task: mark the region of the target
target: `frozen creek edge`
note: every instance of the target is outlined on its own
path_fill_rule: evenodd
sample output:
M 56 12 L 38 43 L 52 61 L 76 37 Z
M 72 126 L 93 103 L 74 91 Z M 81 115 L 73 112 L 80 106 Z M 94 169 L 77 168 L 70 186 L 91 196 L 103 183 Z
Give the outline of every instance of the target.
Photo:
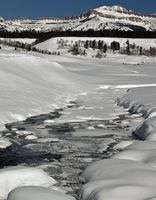
M 93 200 L 110 199 L 110 198 L 115 200 L 120 199 L 136 200 L 145 199 L 154 199 L 156 196 L 155 189 L 156 185 L 155 181 L 156 175 L 155 163 L 156 157 L 153 155 L 156 154 L 156 150 L 155 141 L 147 141 L 143 142 L 139 141 L 136 142 L 126 141 L 117 145 L 115 149 L 124 150 L 112 157 L 114 158 L 99 161 L 92 164 L 83 172 L 82 176 L 85 180 L 86 184 L 84 184 L 80 191 L 83 200 Z M 149 120 L 151 115 L 151 109 L 143 112 L 140 108 L 146 107 L 142 104 L 140 105 L 133 101 L 133 102 L 127 100 L 128 93 L 118 101 L 119 105 L 129 109 L 130 112 L 139 114 L 142 113 L 148 113 L 149 118 L 145 119 L 141 125 L 137 128 L 135 134 L 136 134 L 139 129 L 143 127 L 147 120 Z M 14 191 L 9 195 L 9 200 L 16 199 L 16 193 L 21 194 L 25 193 L 25 189 L 32 193 L 33 193 L 33 189 L 37 189 L 35 187 L 29 188 L 25 187 Z M 144 134 L 145 130 L 140 133 Z M 62 196 L 61 199 L 67 198 Z M 144 138 L 137 136 L 142 139 Z
M 137 127 L 133 133 L 137 137 L 141 140 L 139 141 L 128 141 L 122 142 L 115 147 L 117 149 L 121 151 L 115 155 L 110 159 L 100 161 L 92 164 L 83 172 L 82 176 L 85 180 L 85 183 L 81 189 L 81 196 L 83 200 L 108 200 L 148 200 L 152 200 L 156 199 L 156 193 L 155 189 L 156 185 L 156 131 L 156 120 L 155 97 L 152 102 L 150 98 L 150 93 L 155 91 L 155 87 L 148 87 L 150 88 L 129 89 L 125 95 L 118 100 L 118 105 L 123 107 L 129 111 L 130 113 L 139 115 L 143 117 L 143 121 Z

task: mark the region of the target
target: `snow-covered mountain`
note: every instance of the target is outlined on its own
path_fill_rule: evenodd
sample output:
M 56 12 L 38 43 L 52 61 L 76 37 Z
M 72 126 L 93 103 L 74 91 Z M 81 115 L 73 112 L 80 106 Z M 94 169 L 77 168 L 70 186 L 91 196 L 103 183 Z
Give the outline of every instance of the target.
M 18 30 L 18 31 L 27 30 L 48 31 L 55 30 L 82 30 L 84 31 L 89 29 L 100 30 L 126 30 L 124 31 L 133 30 L 156 30 L 156 16 L 155 14 L 151 15 L 144 15 L 127 9 L 120 6 L 103 6 L 101 7 L 89 10 L 88 12 L 84 13 L 79 16 L 75 16 L 60 18 L 42 18 L 35 20 L 23 19 L 19 19 L 9 20 L 5 21 L 0 19 L 0 30 L 4 29 L 9 31 L 13 31 Z

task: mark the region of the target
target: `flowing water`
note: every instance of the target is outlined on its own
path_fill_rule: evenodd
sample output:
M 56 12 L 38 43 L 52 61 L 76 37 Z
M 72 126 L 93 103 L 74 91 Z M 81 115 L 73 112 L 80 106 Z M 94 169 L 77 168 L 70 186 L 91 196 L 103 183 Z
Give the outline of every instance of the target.
M 80 111 L 80 106 L 77 101 L 72 101 L 65 109 L 58 109 L 53 112 L 29 118 L 25 121 L 9 124 L 6 125 L 7 131 L 2 132 L 2 136 L 8 138 L 12 141 L 13 145 L 6 149 L 0 151 L 0 167 L 3 168 L 7 166 L 18 166 L 16 165 L 39 167 L 46 171 L 54 178 L 58 181 L 57 187 L 58 186 L 67 191 L 79 200 L 78 191 L 82 184 L 81 173 L 90 163 L 103 159 L 107 159 L 117 152 L 113 147 L 121 141 L 126 140 L 131 140 L 132 138 L 129 127 L 127 123 L 123 125 L 123 121 L 127 120 L 131 121 L 131 116 L 126 113 L 117 117 L 108 120 L 104 119 L 94 119 L 72 120 L 65 120 L 65 117 L 77 112 L 76 116 Z M 88 110 L 84 108 L 83 112 L 88 112 Z

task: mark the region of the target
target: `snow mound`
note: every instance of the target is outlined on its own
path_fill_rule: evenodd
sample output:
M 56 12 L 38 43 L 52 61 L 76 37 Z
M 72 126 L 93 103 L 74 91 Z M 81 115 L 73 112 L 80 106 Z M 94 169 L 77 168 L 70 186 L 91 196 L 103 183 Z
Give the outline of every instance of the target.
M 133 161 L 116 159 L 107 159 L 109 160 L 104 160 L 94 163 L 87 168 L 82 175 L 87 183 L 82 187 L 81 192 L 82 199 L 85 200 L 91 199 L 94 200 L 99 200 L 103 199 L 108 200 L 135 200 L 150 199 L 151 197 L 156 198 L 156 193 L 155 189 L 156 185 L 155 178 L 156 180 L 156 170 L 148 165 L 143 163 Z
M 29 186 L 25 187 L 20 187 L 14 190 L 8 195 L 8 199 L 6 200 L 29 200 L 27 199 L 34 200 L 75 200 L 75 198 L 69 195 L 67 195 L 52 189 L 40 187 L 36 187 Z
M 143 140 L 152 141 L 156 141 L 156 100 L 156 87 L 148 86 L 150 87 L 145 87 L 134 89 L 129 90 L 128 93 L 119 100 L 119 105 L 120 105 L 127 109 L 132 113 L 141 114 L 143 115 L 144 119 L 143 123 L 140 124 L 135 131 L 134 135 L 135 134 L 138 137 Z
M 138 141 L 139 142 L 134 142 L 134 143 L 128 146 L 121 152 L 115 155 L 114 158 L 123 159 L 132 160 L 140 162 L 147 163 L 156 168 L 156 146 L 155 142 L 151 142 L 147 141 L 142 142 Z
M 0 149 L 5 149 L 10 146 L 13 144 L 8 140 L 10 139 L 4 138 L 0 138 Z
M 8 167 L 10 168 L 2 169 L 0 171 L 0 199 L 6 199 L 8 195 L 9 192 L 18 187 L 23 186 L 35 186 L 50 187 L 56 183 L 56 181 L 45 173 L 43 170 L 35 168 L 19 167 Z
M 73 99 L 80 89 L 80 85 L 74 76 L 74 74 L 69 72 L 65 69 L 59 64 L 55 62 L 50 61 L 50 59 L 42 58 L 39 56 L 35 56 L 28 54 L 3 52 L 3 50 L 0 54 L 0 78 L 1 82 L 0 89 L 1 93 L 0 106 L 0 129 L 4 129 L 4 124 L 16 121 L 20 121 L 34 115 L 38 115 L 42 113 L 47 113 L 59 107 L 65 106 L 69 100 Z

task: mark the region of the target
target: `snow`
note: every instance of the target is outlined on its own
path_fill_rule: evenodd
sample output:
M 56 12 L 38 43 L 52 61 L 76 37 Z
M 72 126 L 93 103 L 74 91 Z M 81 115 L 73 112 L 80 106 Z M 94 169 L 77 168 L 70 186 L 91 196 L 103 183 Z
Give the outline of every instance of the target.
M 121 47 L 125 46 L 126 44 L 127 38 L 116 38 L 110 37 L 112 38 L 104 37 L 58 37 L 56 38 L 52 38 L 36 45 L 36 47 L 42 50 L 47 50 L 52 52 L 58 50 L 58 51 L 60 50 L 62 51 L 59 47 L 58 41 L 65 40 L 63 41 L 68 41 L 68 44 L 72 44 L 72 42 L 75 43 L 75 41 L 84 41 L 89 40 L 93 41 L 94 40 L 98 41 L 101 40 L 105 42 L 106 44 L 110 46 L 111 42 L 116 41 L 120 43 Z M 135 43 L 137 45 L 141 46 L 146 49 L 149 49 L 151 47 L 155 47 L 156 45 L 156 39 L 136 39 L 130 38 L 128 39 L 130 43 L 131 44 Z
M 20 131 L 22 130 L 18 131 L 20 130 L 16 131 L 16 134 L 20 136 L 27 135 L 31 135 L 33 133 L 29 131 Z
M 53 56 L 28 53 L 29 54 L 0 51 L 0 77 L 1 81 L 0 90 L 1 94 L 0 105 L 0 120 L 2 129 L 4 123 L 25 119 L 26 117 L 52 111 L 56 108 L 64 107 L 64 111 L 60 111 L 61 117 L 57 119 L 45 120 L 44 125 L 57 125 L 63 123 L 75 123 L 75 127 L 80 121 L 84 126 L 84 130 L 77 130 L 71 133 L 73 137 L 95 137 L 102 136 L 106 137 L 111 134 L 111 129 L 106 131 L 105 119 L 112 123 L 114 119 L 119 120 L 119 115 L 126 114 L 129 110 L 133 115 L 129 119 L 124 120 L 122 126 L 135 123 L 136 129 L 134 133 L 145 142 L 125 141 L 115 146 L 116 151 L 123 151 L 116 154 L 113 159 L 102 160 L 91 165 L 85 170 L 82 176 L 86 184 L 82 186 L 81 195 L 83 200 L 119 199 L 138 200 L 156 198 L 156 193 L 155 189 L 156 185 L 156 155 L 155 141 L 156 139 L 156 79 L 155 58 L 140 56 L 131 56 L 115 54 L 111 54 L 102 59 L 92 59 L 89 55 L 85 57 L 73 56 L 64 51 L 61 56 Z M 38 185 L 44 178 L 39 179 L 40 175 L 32 175 L 35 171 L 29 170 L 31 179 L 29 181 L 29 173 L 23 172 L 18 168 L 10 169 L 5 176 L 5 180 L 11 183 L 11 187 L 3 182 L 4 176 L 0 177 L 0 186 L 5 192 L 3 197 L 16 187 L 23 186 L 22 177 L 26 175 L 26 186 L 31 184 Z M 59 138 L 39 138 L 37 133 L 25 132 L 26 131 L 18 132 L 14 129 L 18 136 L 25 136 L 31 140 L 35 139 L 35 144 L 26 144 L 25 147 L 30 148 L 38 143 L 59 142 Z M 51 39 L 38 45 L 38 47 L 52 51 L 57 49 L 57 39 Z M 99 154 L 107 150 L 110 144 L 114 142 L 113 137 L 100 144 L 98 150 Z M 24 194 L 27 188 L 22 188 L 14 191 L 10 194 L 9 199 L 16 199 L 19 194 Z M 50 187 L 55 181 L 48 178 L 48 184 L 42 182 L 40 186 Z M 94 130 L 95 126 L 86 123 L 98 120 L 98 131 Z M 36 195 L 35 188 L 28 188 L 30 195 Z M 116 135 L 121 137 L 121 132 L 116 131 Z M 77 40 L 80 38 L 67 38 L 70 40 Z M 122 107 L 118 107 L 115 103 L 118 97 L 117 103 Z M 68 105 L 73 105 L 70 109 L 66 109 Z M 155 46 L 155 39 L 150 41 Z M 75 101 L 75 105 L 70 103 L 71 100 Z M 66 148 L 61 150 L 66 153 Z M 15 177 L 12 177 L 15 170 Z M 15 183 L 15 178 L 19 181 Z M 57 198 L 67 198 L 65 196 Z M 37 195 L 34 199 L 38 199 Z M 22 175 L 19 176 L 20 171 Z
M 130 160 L 132 160 L 140 162 L 147 163 L 153 167 L 156 168 L 156 147 L 155 142 L 149 142 L 147 141 L 143 142 L 137 141 L 139 142 L 134 142 L 134 143 L 130 145 L 123 149 L 125 150 L 121 152 L 114 156 L 114 158 Z
M 29 135 L 24 138 L 27 140 L 34 140 L 38 139 L 38 137 L 33 135 Z
M 40 138 L 42 139 L 38 139 L 37 142 L 40 143 L 45 143 L 53 142 L 57 142 L 61 141 L 57 138 Z
M 8 140 L 10 139 L 0 137 L 0 149 L 5 149 L 11 146 L 13 144 Z
M 155 129 L 156 125 L 156 113 L 155 109 L 156 105 L 155 101 L 156 97 L 156 88 L 153 86 L 147 88 L 145 87 L 144 87 L 136 89 L 132 89 L 124 96 L 120 99 L 119 104 L 125 107 L 130 110 L 130 112 L 142 114 L 145 119 L 144 120 L 137 128 L 135 131 L 135 135 L 142 139 L 142 140 L 155 141 L 156 139 Z
M 156 170 L 144 163 L 133 161 L 117 159 L 107 159 L 92 164 L 85 170 L 82 176 L 87 183 L 82 187 L 81 191 L 81 195 L 83 200 L 93 199 L 94 200 L 99 200 L 103 199 L 107 200 L 111 199 L 118 200 L 126 200 L 124 199 L 131 200 L 135 200 L 150 199 L 151 197 L 156 198 L 156 193 L 155 189 L 156 185 L 155 181 L 156 175 Z
M 89 54 L 87 57 L 77 57 L 67 54 L 60 56 L 50 56 L 35 54 L 33 55 L 29 53 L 19 53 L 4 51 L 0 51 L 0 73 L 1 82 L 0 89 L 1 94 L 0 107 L 1 111 L 0 116 L 0 129 L 4 128 L 4 124 L 7 123 L 19 120 L 23 120 L 28 117 L 51 111 L 56 108 L 63 107 L 71 100 L 75 99 L 76 96 L 80 94 L 86 94 L 81 96 L 86 103 L 85 105 L 80 106 L 79 114 L 78 112 L 72 115 L 68 115 L 68 119 L 63 120 L 67 122 L 74 120 L 101 119 L 110 119 L 120 112 L 114 107 L 113 100 L 122 95 L 125 89 L 130 88 L 155 86 L 154 77 L 153 78 L 154 70 L 154 64 L 151 63 L 151 58 L 145 57 L 131 56 L 129 57 L 124 55 L 112 54 L 101 60 L 97 59 L 91 59 Z M 57 49 L 57 41 L 61 38 L 53 38 L 36 46 L 42 49 L 47 49 L 52 51 Z M 143 72 L 139 72 L 140 69 L 144 68 L 149 62 L 152 69 L 153 73 L 148 75 Z M 106 96 L 109 97 L 106 99 L 107 107 L 103 113 L 103 102 L 100 101 Z M 138 66 L 129 66 L 129 63 L 139 63 L 143 63 L 141 68 Z M 111 42 L 115 38 L 104 38 L 102 39 Z M 98 100 L 95 95 L 100 92 L 101 90 L 100 99 Z M 75 41 L 73 40 L 79 40 L 79 38 L 62 38 Z M 155 46 L 155 40 L 151 38 L 151 43 Z M 88 94 L 87 92 L 96 89 L 98 90 Z M 92 104 L 88 103 L 89 98 L 92 98 Z M 53 121 L 48 121 L 44 123 L 53 123 Z M 82 111 L 87 108 L 87 113 Z M 123 65 L 126 59 L 127 65 Z M 141 43 L 136 38 L 136 42 Z M 152 62 L 156 62 L 154 58 Z M 86 40 L 87 38 L 80 38 Z M 94 110 L 94 115 L 92 114 Z
M 69 195 L 67 195 L 52 189 L 40 187 L 36 187 L 29 186 L 25 187 L 20 187 L 12 191 L 9 195 L 7 200 L 25 200 L 29 199 L 46 200 L 50 200 L 54 199 L 61 200 L 75 200 L 75 198 Z
M 10 41 L 12 42 L 16 41 L 14 42 L 19 42 L 27 44 L 31 44 L 35 42 L 36 40 L 36 38 L 32 39 L 34 38 L 0 38 L 0 40 L 3 40 L 9 42 Z
M 23 120 L 28 117 L 51 111 L 58 107 L 62 107 L 66 105 L 70 99 L 73 99 L 76 94 L 81 88 L 78 82 L 74 79 L 75 76 L 66 70 L 59 64 L 43 58 L 29 54 L 8 52 L 9 51 L 0 51 L 0 77 L 1 81 L 0 90 L 1 95 L 0 104 L 0 130 L 4 129 L 4 124 L 15 121 Z
M 109 102 L 118 94 L 120 98 L 123 92 L 127 94 L 118 100 L 118 104 L 122 106 L 135 115 L 132 116 L 133 120 L 132 121 L 133 126 L 136 127 L 135 134 L 140 138 L 146 140 L 151 140 L 145 142 L 125 141 L 115 146 L 116 151 L 117 150 L 123 151 L 116 154 L 113 159 L 104 160 L 94 163 L 85 170 L 82 176 L 85 179 L 86 183 L 81 190 L 81 195 L 83 200 L 119 199 L 138 200 L 156 198 L 155 186 L 156 171 L 155 142 L 150 142 L 156 139 L 155 133 L 156 121 L 156 107 L 155 103 L 156 98 L 155 67 L 155 58 L 140 57 L 132 56 L 124 56 L 114 54 L 116 55 L 109 55 L 103 60 L 103 64 L 99 68 L 100 60 L 92 60 L 93 64 L 82 58 L 76 58 L 83 66 L 81 70 L 81 64 L 75 64 L 73 70 L 71 59 L 66 65 L 68 69 L 77 73 L 83 72 L 83 75 L 89 74 L 93 79 L 93 72 L 95 77 L 104 77 L 103 81 L 92 80 L 90 84 L 96 83 L 97 87 L 93 94 L 87 92 L 83 98 L 83 107 L 81 104 L 80 110 L 75 112 L 74 109 L 68 114 L 61 117 L 62 122 L 69 122 L 71 118 L 76 120 L 78 115 L 80 119 L 87 119 L 82 110 L 88 107 L 92 107 L 92 113 L 95 109 L 94 115 L 91 119 L 99 119 L 103 115 L 103 120 L 110 117 L 106 116 L 108 112 L 106 108 L 109 104 L 107 104 L 107 99 Z M 101 129 L 95 132 L 95 130 L 75 131 L 72 136 L 82 137 L 106 135 L 111 133 L 104 131 L 105 126 L 100 125 Z M 42 43 L 39 47 L 44 49 L 48 46 L 48 50 L 53 50 L 52 44 L 56 44 L 56 39 L 51 39 L 46 43 Z M 112 141 L 107 141 L 100 145 L 99 152 L 101 153 L 106 150 L 108 146 Z M 99 98 L 99 92 L 103 92 L 101 99 L 105 102 L 105 106 L 101 105 L 99 100 L 97 98 L 94 105 L 94 99 L 92 95 Z M 108 106 L 109 114 L 112 110 L 115 113 L 113 108 Z M 136 40 L 139 44 L 144 43 L 144 40 Z M 90 65 L 90 71 L 84 63 L 85 62 Z M 101 107 L 104 114 L 100 114 L 100 109 Z M 54 123 L 59 123 L 59 119 L 54 121 Z M 143 116 L 139 119 L 135 119 L 136 115 L 138 117 Z M 155 47 L 155 40 L 151 40 Z M 91 117 L 89 109 L 87 115 Z M 72 38 L 73 41 L 80 38 Z M 90 105 L 89 99 L 93 100 Z M 99 110 L 96 113 L 97 106 Z M 115 38 L 111 38 L 112 41 Z M 113 93 L 113 96 L 109 95 Z
M 0 189 L 1 187 L 0 194 L 0 199 L 6 199 L 8 195 L 9 192 L 18 187 L 23 186 L 35 186 L 50 187 L 57 183 L 56 182 L 56 181 L 45 173 L 43 170 L 35 168 L 19 167 L 8 167 L 10 168 L 2 169 L 0 171 Z
M 125 149 L 125 148 L 133 143 L 133 141 L 125 141 L 121 142 L 119 144 L 115 145 L 115 147 L 114 148 L 118 150 L 122 150 Z

